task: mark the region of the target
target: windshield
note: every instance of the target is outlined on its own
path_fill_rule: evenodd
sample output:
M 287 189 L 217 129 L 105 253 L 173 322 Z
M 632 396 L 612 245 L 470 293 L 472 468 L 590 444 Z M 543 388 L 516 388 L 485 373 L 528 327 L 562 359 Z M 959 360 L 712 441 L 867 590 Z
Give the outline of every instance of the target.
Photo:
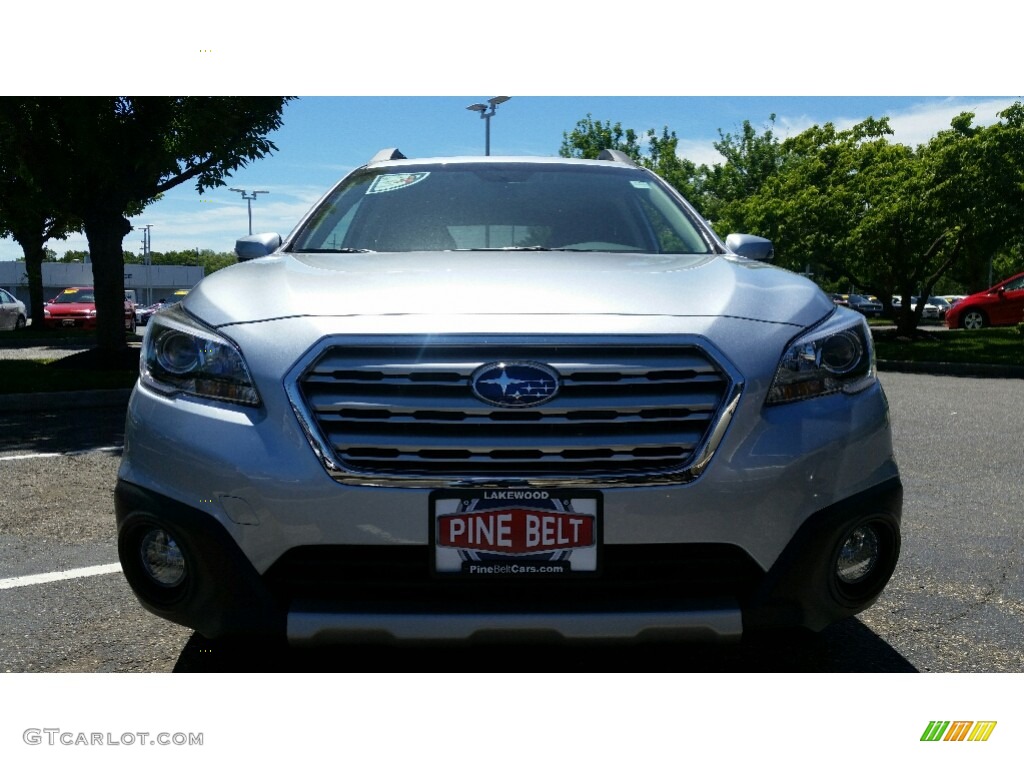
M 555 250 L 706 254 L 715 250 L 697 222 L 655 177 L 639 169 L 567 164 L 507 163 L 435 163 L 360 170 L 326 198 L 298 233 L 290 250 L 311 252 L 486 250 Z
M 94 292 L 90 290 L 67 289 L 53 299 L 52 303 L 95 303 Z

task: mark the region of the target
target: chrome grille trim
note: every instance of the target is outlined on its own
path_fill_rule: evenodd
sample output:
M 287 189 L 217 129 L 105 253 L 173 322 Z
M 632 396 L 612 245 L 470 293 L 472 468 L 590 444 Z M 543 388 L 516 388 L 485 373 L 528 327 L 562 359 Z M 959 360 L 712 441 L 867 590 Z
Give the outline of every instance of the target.
M 284 382 L 292 407 L 315 453 L 332 478 L 347 485 L 423 488 L 481 486 L 602 487 L 674 484 L 692 481 L 706 468 L 728 426 L 744 384 L 734 367 L 705 338 L 690 336 L 409 336 L 338 336 L 322 339 L 295 365 Z M 469 384 L 472 373 L 485 364 L 505 360 L 529 360 L 553 367 L 561 376 L 561 391 L 554 399 L 535 407 L 503 408 L 489 405 L 473 396 Z

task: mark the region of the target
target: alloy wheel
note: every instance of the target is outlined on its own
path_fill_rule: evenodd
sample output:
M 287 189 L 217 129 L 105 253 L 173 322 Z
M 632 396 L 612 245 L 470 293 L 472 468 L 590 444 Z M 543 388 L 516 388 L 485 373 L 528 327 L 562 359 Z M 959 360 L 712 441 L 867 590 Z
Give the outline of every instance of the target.
M 968 330 L 977 330 L 983 328 L 985 325 L 985 317 L 980 311 L 968 311 L 963 318 L 963 327 Z

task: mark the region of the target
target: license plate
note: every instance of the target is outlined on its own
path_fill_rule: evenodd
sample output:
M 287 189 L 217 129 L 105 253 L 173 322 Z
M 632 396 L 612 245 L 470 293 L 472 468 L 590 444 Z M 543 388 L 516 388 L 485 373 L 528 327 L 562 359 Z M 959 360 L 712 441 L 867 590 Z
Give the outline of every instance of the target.
M 72 327 L 76 325 L 76 321 L 73 319 L 63 319 L 62 323 L 64 327 L 65 326 L 72 326 Z
M 602 496 L 596 492 L 569 490 L 495 490 L 435 491 L 430 498 L 430 535 L 434 572 L 438 574 L 459 575 L 472 578 L 595 575 L 599 572 L 602 513 Z

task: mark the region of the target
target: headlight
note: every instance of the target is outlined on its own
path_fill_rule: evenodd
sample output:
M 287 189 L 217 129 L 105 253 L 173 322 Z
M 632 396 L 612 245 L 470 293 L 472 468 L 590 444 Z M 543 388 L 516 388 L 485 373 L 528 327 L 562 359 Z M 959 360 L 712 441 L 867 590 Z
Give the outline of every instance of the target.
M 792 342 L 780 361 L 766 402 L 770 405 L 785 403 L 840 392 L 851 394 L 867 388 L 875 380 L 875 366 L 873 346 L 866 319 L 858 314 L 837 310 L 823 323 Z
M 229 340 L 195 320 L 180 307 L 176 306 L 152 316 L 143 341 L 140 359 L 140 377 L 143 384 L 159 392 L 170 395 L 181 393 L 251 405 L 259 405 L 259 397 L 239 350 Z

